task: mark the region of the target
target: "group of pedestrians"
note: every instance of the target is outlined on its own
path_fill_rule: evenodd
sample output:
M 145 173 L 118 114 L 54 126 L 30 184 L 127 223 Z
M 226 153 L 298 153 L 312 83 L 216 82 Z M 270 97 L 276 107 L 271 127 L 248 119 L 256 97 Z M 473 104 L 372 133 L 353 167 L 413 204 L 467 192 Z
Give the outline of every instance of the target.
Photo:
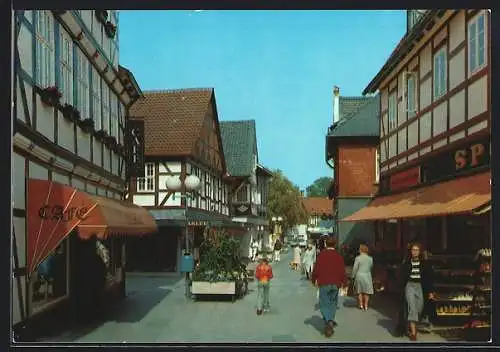
M 324 329 L 325 336 L 331 337 L 337 325 L 336 316 L 340 296 L 342 291 L 352 284 L 352 289 L 357 298 L 359 309 L 367 312 L 370 296 L 374 294 L 372 273 L 374 265 L 373 259 L 369 254 L 368 246 L 364 244 L 359 245 L 359 255 L 355 258 L 351 275 L 352 283 L 348 280 L 343 256 L 336 251 L 336 239 L 328 236 L 323 243 L 324 249 L 317 252 L 310 242 L 300 259 L 306 277 L 315 284 L 319 291 L 319 309 L 325 324 Z M 434 290 L 433 271 L 431 266 L 427 264 L 420 244 L 415 242 L 408 246 L 409 252 L 402 262 L 399 272 L 399 281 L 401 285 L 401 296 L 396 333 L 400 335 L 406 334 L 413 341 L 417 341 L 417 325 L 423 318 L 428 319 L 433 311 Z M 255 271 L 258 282 L 258 296 L 259 302 L 257 310 L 258 316 L 269 309 L 269 283 L 273 276 L 272 268 L 265 257 Z

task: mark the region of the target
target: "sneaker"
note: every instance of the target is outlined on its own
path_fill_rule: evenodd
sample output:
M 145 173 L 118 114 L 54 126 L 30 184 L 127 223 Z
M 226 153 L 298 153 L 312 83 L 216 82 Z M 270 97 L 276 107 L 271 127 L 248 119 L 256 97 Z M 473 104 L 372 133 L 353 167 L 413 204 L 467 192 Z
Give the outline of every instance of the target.
M 327 324 L 326 324 L 324 329 L 324 333 L 326 337 L 329 337 L 333 335 L 334 330 L 331 324 L 329 323 Z

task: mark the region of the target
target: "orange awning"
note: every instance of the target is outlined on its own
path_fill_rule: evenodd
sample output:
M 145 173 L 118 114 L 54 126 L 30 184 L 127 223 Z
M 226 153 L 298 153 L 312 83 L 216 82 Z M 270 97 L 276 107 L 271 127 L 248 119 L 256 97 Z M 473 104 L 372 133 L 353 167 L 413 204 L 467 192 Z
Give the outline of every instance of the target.
M 373 200 L 368 206 L 341 220 L 351 222 L 423 217 L 440 216 L 472 213 L 477 209 L 482 207 L 491 201 L 491 187 L 490 183 L 491 175 L 489 171 L 484 173 L 474 175 L 432 185 L 408 192 L 387 196 L 379 197 Z
M 28 268 L 30 275 L 38 266 L 73 230 L 77 229 L 79 237 L 87 239 L 95 235 L 102 240 L 112 234 L 137 235 L 149 234 L 157 231 L 156 223 L 153 217 L 146 209 L 132 204 L 97 196 L 91 195 L 68 186 L 46 180 L 30 179 L 28 183 L 27 231 L 28 251 Z

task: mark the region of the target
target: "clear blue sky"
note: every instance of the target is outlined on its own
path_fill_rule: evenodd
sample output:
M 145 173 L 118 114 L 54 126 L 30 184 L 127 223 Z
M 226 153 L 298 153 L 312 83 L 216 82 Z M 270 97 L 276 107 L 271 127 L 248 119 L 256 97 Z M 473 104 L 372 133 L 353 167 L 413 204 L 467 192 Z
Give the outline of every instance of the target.
M 326 129 L 332 123 L 333 85 L 340 86 L 342 96 L 358 96 L 380 69 L 406 30 L 406 11 L 125 11 L 119 12 L 120 63 L 131 70 L 143 90 L 214 87 L 220 120 L 256 119 L 260 163 L 272 169 L 280 168 L 290 180 L 303 189 L 319 177 L 333 175 L 324 160 Z

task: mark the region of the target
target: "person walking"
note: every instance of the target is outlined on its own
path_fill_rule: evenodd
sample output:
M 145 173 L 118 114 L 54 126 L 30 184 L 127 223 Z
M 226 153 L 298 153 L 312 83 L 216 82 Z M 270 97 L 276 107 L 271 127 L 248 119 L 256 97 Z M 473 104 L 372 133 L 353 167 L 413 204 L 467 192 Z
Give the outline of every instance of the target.
M 352 273 L 352 277 L 354 281 L 354 289 L 358 296 L 358 300 L 359 308 L 366 311 L 368 308 L 369 296 L 373 294 L 373 281 L 372 276 L 373 262 L 373 258 L 368 255 L 368 246 L 362 243 L 359 247 L 359 255 L 355 259 Z
M 292 269 L 297 270 L 300 268 L 301 260 L 301 252 L 300 248 L 297 243 L 295 243 L 292 245 L 293 251 L 293 259 L 291 265 Z
M 316 260 L 316 252 L 314 248 L 313 247 L 312 243 L 308 243 L 308 245 L 303 255 L 302 264 L 304 269 L 305 275 L 308 280 L 311 280 L 311 277 L 314 264 Z
M 397 328 L 397 333 L 402 336 L 407 333 L 411 341 L 417 341 L 417 336 L 416 325 L 420 320 L 425 307 L 430 305 L 430 301 L 434 300 L 434 273 L 432 268 L 426 261 L 423 255 L 422 246 L 416 242 L 411 244 L 409 256 L 405 259 L 401 265 L 399 273 L 400 282 L 402 286 L 401 306 L 399 316 L 399 322 Z
M 280 260 L 280 254 L 282 247 L 281 241 L 278 239 L 277 239 L 274 245 L 274 261 L 279 262 Z
M 327 338 L 332 335 L 337 324 L 335 319 L 337 308 L 339 294 L 339 290 L 345 285 L 346 280 L 344 258 L 335 250 L 336 244 L 336 240 L 332 237 L 328 237 L 325 242 L 326 246 L 325 250 L 321 251 L 317 258 L 312 274 L 312 279 L 319 288 L 319 308 L 325 322 L 324 334 Z
M 256 269 L 255 276 L 258 282 L 258 298 L 257 309 L 257 315 L 261 315 L 269 310 L 270 306 L 270 281 L 273 277 L 273 273 L 271 265 L 269 265 L 267 258 L 264 257 L 259 264 Z

